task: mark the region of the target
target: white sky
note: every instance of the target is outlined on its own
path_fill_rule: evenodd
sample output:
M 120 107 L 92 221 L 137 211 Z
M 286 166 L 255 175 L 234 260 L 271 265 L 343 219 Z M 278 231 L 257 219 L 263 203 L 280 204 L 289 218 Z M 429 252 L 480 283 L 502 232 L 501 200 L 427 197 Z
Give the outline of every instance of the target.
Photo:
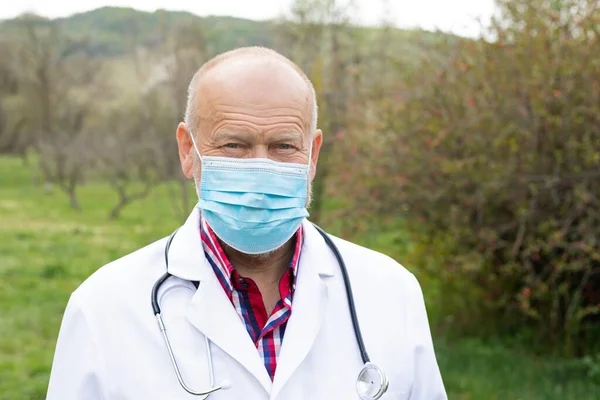
M 0 19 L 12 18 L 24 12 L 31 12 L 51 18 L 65 16 L 105 6 L 126 6 L 141 10 L 152 11 L 157 9 L 184 10 L 200 15 L 227 15 L 259 20 L 279 17 L 288 9 L 293 0 L 120 0 L 0 0 Z M 475 19 L 479 17 L 486 21 L 494 11 L 494 0 L 354 0 L 358 7 L 358 22 L 365 24 L 377 24 L 385 16 L 397 26 L 406 28 L 419 27 L 430 30 L 439 29 L 469 36 L 478 35 L 479 25 Z M 383 2 L 387 2 L 389 12 L 384 12 Z

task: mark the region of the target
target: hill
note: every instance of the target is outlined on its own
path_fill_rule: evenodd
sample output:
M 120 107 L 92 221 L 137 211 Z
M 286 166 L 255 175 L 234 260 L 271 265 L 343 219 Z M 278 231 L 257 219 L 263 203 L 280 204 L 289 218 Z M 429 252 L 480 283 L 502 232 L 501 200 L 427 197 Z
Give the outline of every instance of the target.
M 49 25 L 52 21 L 67 36 L 84 44 L 76 49 L 88 57 L 117 58 L 130 52 L 133 47 L 141 47 L 151 49 L 162 43 L 167 33 L 184 25 L 195 24 L 201 26 L 205 39 L 215 54 L 237 47 L 248 45 L 258 45 L 269 46 L 274 45 L 277 21 L 259 21 L 230 17 L 215 16 L 203 17 L 187 12 L 158 10 L 154 12 L 139 11 L 131 8 L 113 7 L 103 7 L 94 10 L 52 20 L 33 15 L 24 15 L 20 17 L 0 22 L 0 38 L 16 39 L 22 35 L 21 19 L 26 18 L 40 26 Z M 393 29 L 391 36 L 401 52 L 407 57 L 423 50 L 423 44 L 432 43 L 444 35 L 428 32 Z M 367 34 L 376 32 L 378 28 L 353 28 L 365 31 Z
M 201 17 L 187 12 L 169 11 L 144 12 L 130 8 L 104 7 L 90 11 L 52 20 L 33 15 L 26 15 L 0 23 L 0 32 L 7 37 L 18 37 L 21 32 L 20 18 L 28 18 L 40 26 L 49 25 L 52 21 L 67 36 L 76 40 L 84 40 L 85 44 L 80 50 L 88 57 L 119 57 L 129 52 L 132 47 L 152 48 L 161 43 L 166 33 L 180 26 L 198 23 L 202 28 L 207 39 L 217 52 L 243 45 L 269 45 L 272 37 L 271 30 L 274 24 L 231 17 Z

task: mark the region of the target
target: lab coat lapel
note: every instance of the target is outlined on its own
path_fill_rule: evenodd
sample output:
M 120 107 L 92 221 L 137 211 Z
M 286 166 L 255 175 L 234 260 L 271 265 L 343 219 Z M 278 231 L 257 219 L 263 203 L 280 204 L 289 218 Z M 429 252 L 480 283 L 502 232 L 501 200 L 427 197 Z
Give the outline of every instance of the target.
M 187 313 L 188 320 L 214 344 L 220 348 L 240 364 L 258 380 L 268 394 L 270 393 L 272 383 L 262 360 L 244 325 L 214 274 L 206 274 L 205 280 L 201 281 L 198 288 L 189 305 Z
M 287 324 L 282 345 L 278 359 L 276 373 L 274 379 L 271 399 L 275 399 L 278 394 L 308 354 L 317 336 L 322 325 L 328 304 L 328 289 L 325 281 L 332 276 L 335 265 L 335 259 L 324 241 L 312 224 L 306 221 L 304 225 L 304 242 L 300 258 L 295 290 L 292 303 L 292 312 Z
M 205 275 L 210 272 L 210 266 L 205 257 L 200 234 L 200 214 L 198 209 L 194 208 L 185 223 L 178 229 L 176 234 L 172 241 L 168 255 L 168 272 L 173 275 L 187 281 L 198 281 L 203 280 Z
M 169 272 L 173 275 L 185 280 L 199 281 L 199 286 L 188 306 L 187 313 L 187 318 L 191 324 L 203 334 L 208 337 L 211 342 L 228 354 L 250 372 L 261 384 L 269 394 L 272 383 L 258 352 L 245 327 L 215 275 L 204 254 L 199 228 L 200 220 L 199 210 L 195 208 L 185 223 L 178 231 L 172 243 L 169 255 Z

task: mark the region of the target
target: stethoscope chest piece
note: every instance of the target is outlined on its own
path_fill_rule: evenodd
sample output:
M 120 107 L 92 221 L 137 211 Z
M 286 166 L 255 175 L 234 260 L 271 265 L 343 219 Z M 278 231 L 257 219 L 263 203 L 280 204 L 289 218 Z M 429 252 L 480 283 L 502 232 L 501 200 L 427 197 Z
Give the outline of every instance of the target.
M 359 373 L 356 385 L 357 392 L 362 400 L 378 400 L 387 391 L 389 383 L 383 370 L 376 365 L 368 362 Z

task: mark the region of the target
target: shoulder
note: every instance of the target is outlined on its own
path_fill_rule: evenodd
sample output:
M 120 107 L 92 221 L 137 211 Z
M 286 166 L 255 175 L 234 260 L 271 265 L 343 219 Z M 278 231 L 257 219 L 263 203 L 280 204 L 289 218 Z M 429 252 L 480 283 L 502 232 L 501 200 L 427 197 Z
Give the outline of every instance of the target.
M 380 328 L 378 333 L 372 335 L 380 338 L 381 343 L 386 343 L 386 348 L 381 351 L 393 354 L 391 342 L 398 343 L 396 338 L 404 338 L 402 343 L 419 346 L 430 336 L 425 301 L 420 283 L 414 273 L 392 258 L 384 254 L 333 236 L 332 238 L 344 259 L 350 279 L 357 315 L 360 315 L 361 326 L 376 326 Z M 401 347 L 395 347 L 398 352 L 402 351 Z
M 414 273 L 399 262 L 389 256 L 382 253 L 348 241 L 334 236 L 330 235 L 343 257 L 351 282 L 353 291 L 359 297 L 370 299 L 368 303 L 375 302 L 383 308 L 392 307 L 406 307 L 410 309 L 418 309 L 424 306 L 424 297 L 420 283 Z
M 387 255 L 382 253 L 348 241 L 332 235 L 329 235 L 335 243 L 344 259 L 349 271 L 360 276 L 368 276 L 370 280 L 374 280 L 391 281 L 395 283 L 403 282 L 412 285 L 416 284 L 416 279 L 413 273 L 399 262 Z
M 163 238 L 102 266 L 80 284 L 71 295 L 71 301 L 76 303 L 83 309 L 98 308 L 93 305 L 101 305 L 106 307 L 117 302 L 123 302 L 126 295 L 128 298 L 135 297 L 136 293 L 145 293 L 149 299 L 148 289 L 162 272 L 164 274 L 164 264 L 161 271 L 161 260 L 163 260 L 164 248 L 167 239 Z

